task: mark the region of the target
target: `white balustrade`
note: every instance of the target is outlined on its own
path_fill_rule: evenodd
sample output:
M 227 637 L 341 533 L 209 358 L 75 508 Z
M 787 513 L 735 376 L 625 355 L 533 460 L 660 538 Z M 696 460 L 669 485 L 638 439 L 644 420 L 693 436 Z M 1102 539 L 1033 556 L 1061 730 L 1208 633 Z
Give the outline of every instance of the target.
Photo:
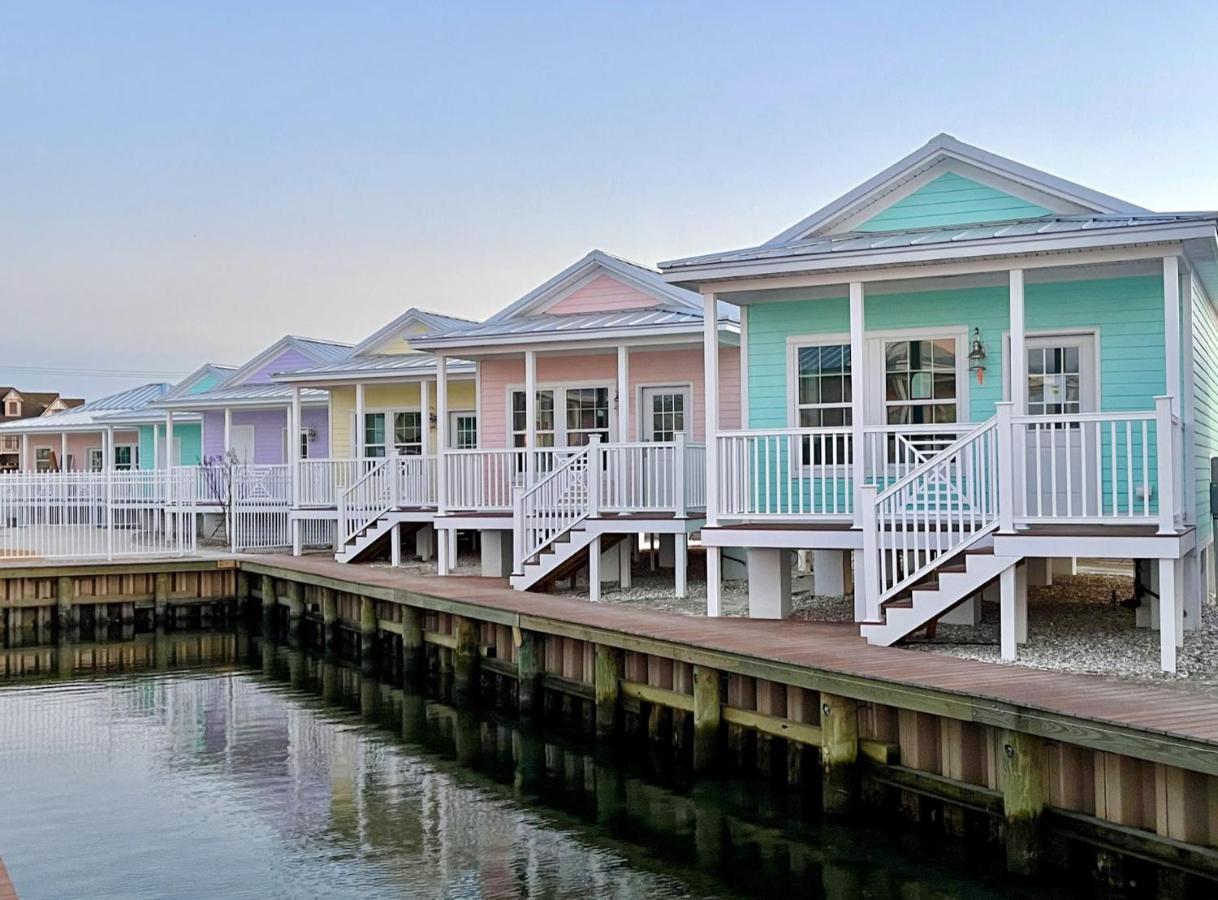
M 397 456 L 382 459 L 353 484 L 340 494 L 338 504 L 338 535 L 340 543 L 346 543 L 394 507 L 397 492 L 401 488 L 396 467 Z
M 600 481 L 599 462 L 602 458 L 596 438 L 586 447 L 577 449 L 529 488 L 517 489 L 513 504 L 514 526 L 514 572 L 520 575 L 526 562 L 549 547 L 554 541 L 590 516 L 597 507 Z
M 913 469 L 927 461 L 976 427 L 976 423 L 941 423 L 937 424 L 869 426 L 863 428 L 864 455 L 863 459 L 864 477 L 866 483 L 876 484 L 880 490 L 908 475 Z
M 776 429 L 721 432 L 718 437 L 719 465 L 719 515 L 726 518 L 748 518 L 817 517 L 846 520 L 853 516 L 852 434 L 850 428 L 787 428 Z
M 334 507 L 341 492 L 354 483 L 373 466 L 377 464 L 378 459 L 325 459 L 311 458 L 298 461 L 299 503 L 300 507 Z

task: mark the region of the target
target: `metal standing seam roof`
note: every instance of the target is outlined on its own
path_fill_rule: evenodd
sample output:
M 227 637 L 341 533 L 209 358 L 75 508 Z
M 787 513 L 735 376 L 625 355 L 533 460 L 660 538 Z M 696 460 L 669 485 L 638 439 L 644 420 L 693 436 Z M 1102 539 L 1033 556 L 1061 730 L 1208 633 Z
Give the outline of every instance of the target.
M 429 354 L 376 354 L 352 357 L 330 364 L 277 373 L 273 377 L 279 381 L 289 381 L 298 377 L 354 374 L 362 372 L 398 372 L 423 376 L 436 370 L 436 358 Z M 468 360 L 448 359 L 449 373 L 473 371 L 475 365 Z
M 327 341 L 316 339 L 297 337 L 295 339 L 315 351 L 317 355 L 329 360 L 336 360 L 348 357 L 353 349 L 354 345 L 347 343 Z
M 990 241 L 1008 238 L 1101 231 L 1114 231 L 1151 225 L 1196 222 L 1214 219 L 1215 213 L 1182 213 L 1178 214 L 1057 216 L 988 224 L 953 226 L 949 228 L 918 229 L 886 232 L 850 232 L 779 244 L 764 245 L 662 262 L 659 266 L 669 272 L 678 271 L 683 268 L 722 263 L 768 260 L 802 256 L 826 255 L 893 248 L 951 244 L 973 241 Z
M 172 385 L 165 383 L 150 383 L 88 402 L 81 406 L 48 416 L 30 420 L 17 420 L 0 425 L 0 429 L 11 431 L 44 431 L 53 432 L 80 428 L 94 425 L 105 426 L 105 416 L 121 411 L 137 410 L 156 402 L 171 390 Z
M 472 341 L 487 338 L 535 335 L 547 338 L 556 338 L 568 335 L 585 335 L 601 331 L 614 331 L 624 329 L 636 329 L 644 333 L 648 328 L 665 329 L 687 327 L 690 331 L 703 328 L 703 317 L 697 312 L 667 308 L 648 307 L 614 312 L 599 312 L 583 314 L 541 315 L 490 321 L 451 331 L 429 335 L 416 341 L 422 348 L 437 342 L 450 343 L 458 339 Z M 739 316 L 733 308 L 721 303 L 725 312 L 732 311 L 723 317 L 732 322 Z
M 209 406 L 226 401 L 237 403 L 256 403 L 260 401 L 275 401 L 290 402 L 292 397 L 292 387 L 279 383 L 260 383 L 227 387 L 221 386 L 213 390 L 179 397 L 157 404 L 161 408 L 171 408 L 188 410 L 197 406 Z M 312 389 L 301 389 L 302 400 L 326 400 L 328 396 L 327 391 Z

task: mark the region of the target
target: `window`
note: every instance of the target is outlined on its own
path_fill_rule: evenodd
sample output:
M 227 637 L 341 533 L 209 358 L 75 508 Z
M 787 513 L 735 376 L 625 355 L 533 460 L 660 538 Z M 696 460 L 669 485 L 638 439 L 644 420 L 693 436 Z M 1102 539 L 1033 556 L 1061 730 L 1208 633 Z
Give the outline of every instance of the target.
M 104 459 L 102 448 L 98 447 L 88 448 L 87 458 L 88 460 L 88 470 L 92 472 L 100 471 L 103 469 Z
M 592 436 L 597 435 L 604 441 L 608 441 L 610 416 L 609 401 L 609 388 L 589 388 L 567 389 L 565 393 L 567 446 L 583 446 L 589 443 Z
M 475 449 L 478 445 L 477 414 L 469 412 L 452 413 L 450 430 L 451 434 L 450 440 L 454 449 Z
M 953 423 L 958 421 L 957 398 L 957 341 L 951 338 L 933 340 L 887 341 L 884 345 L 885 371 L 885 421 L 890 425 Z
M 405 455 L 422 455 L 424 438 L 421 412 L 394 412 L 394 448 L 396 452 Z
M 843 428 L 852 425 L 852 358 L 850 344 L 834 343 L 795 347 L 795 418 L 797 426 L 807 428 Z M 801 440 L 801 465 L 844 465 L 850 463 L 850 445 L 846 435 L 806 436 Z
M 1028 348 L 1027 352 L 1028 366 L 1028 413 L 1032 415 L 1051 415 L 1074 414 L 1082 412 L 1081 381 L 1081 355 L 1079 346 L 1066 345 Z
M 555 425 L 554 390 L 539 390 L 536 396 L 536 446 L 541 447 L 555 447 Z M 523 448 L 526 444 L 527 422 L 525 404 L 526 396 L 523 390 L 512 391 L 512 420 L 513 446 Z
M 21 414 L 21 400 L 10 399 L 5 402 L 5 415 L 9 417 L 19 417 Z
M 670 442 L 675 440 L 677 434 L 684 433 L 686 427 L 685 418 L 686 394 L 682 391 L 658 391 L 650 394 L 650 408 L 647 413 L 650 418 L 650 426 L 648 430 L 649 440 L 660 442 Z
M 299 450 L 301 459 L 309 459 L 309 433 L 307 429 L 302 429 L 300 432 L 300 445 Z
M 20 441 L 19 437 L 12 435 L 5 435 L 2 440 L 2 449 L 5 451 L 14 452 L 20 449 Z
M 51 470 L 52 449 L 48 447 L 39 447 L 35 449 L 35 470 L 38 472 L 46 472 Z
M 130 470 L 136 468 L 137 458 L 135 447 L 131 445 L 116 445 L 114 448 L 114 465 L 116 470 Z
M 421 455 L 423 451 L 423 433 L 422 416 L 419 411 L 365 413 L 364 435 L 366 457 L 385 457 L 390 451 L 404 455 Z M 387 433 L 387 425 L 392 422 L 392 434 Z M 391 436 L 392 443 L 387 442 Z

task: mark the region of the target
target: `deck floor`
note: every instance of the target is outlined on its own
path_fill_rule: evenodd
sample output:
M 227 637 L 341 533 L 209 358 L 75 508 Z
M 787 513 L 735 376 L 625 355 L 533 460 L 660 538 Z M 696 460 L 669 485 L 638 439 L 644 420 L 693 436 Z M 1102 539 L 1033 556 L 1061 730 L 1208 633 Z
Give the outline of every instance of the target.
M 567 623 L 674 642 L 847 675 L 911 685 L 1003 702 L 1065 715 L 1218 744 L 1218 693 L 1212 698 L 1169 685 L 1140 684 L 1097 676 L 1060 673 L 953 658 L 908 650 L 867 645 L 854 624 L 695 617 L 511 590 L 505 580 L 474 577 L 414 575 L 383 568 L 340 564 L 325 557 L 247 556 L 244 560 L 348 582 L 409 590 L 439 598 L 559 620 Z

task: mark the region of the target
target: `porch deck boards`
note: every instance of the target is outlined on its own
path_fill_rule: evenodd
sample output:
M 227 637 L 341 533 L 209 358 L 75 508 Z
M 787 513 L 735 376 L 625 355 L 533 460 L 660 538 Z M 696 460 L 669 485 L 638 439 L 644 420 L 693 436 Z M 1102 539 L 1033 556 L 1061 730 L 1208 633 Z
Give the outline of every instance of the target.
M 414 575 L 383 568 L 343 565 L 322 557 L 246 557 L 242 560 L 347 582 L 408 590 L 435 597 L 630 635 L 692 645 L 701 648 L 779 662 L 839 674 L 906 684 L 1101 722 L 1218 744 L 1218 697 L 1211 699 L 1173 686 L 1120 682 L 1099 676 L 1060 673 L 959 659 L 909 650 L 868 645 L 851 623 L 819 623 L 731 618 L 709 619 L 512 591 L 502 579 Z

